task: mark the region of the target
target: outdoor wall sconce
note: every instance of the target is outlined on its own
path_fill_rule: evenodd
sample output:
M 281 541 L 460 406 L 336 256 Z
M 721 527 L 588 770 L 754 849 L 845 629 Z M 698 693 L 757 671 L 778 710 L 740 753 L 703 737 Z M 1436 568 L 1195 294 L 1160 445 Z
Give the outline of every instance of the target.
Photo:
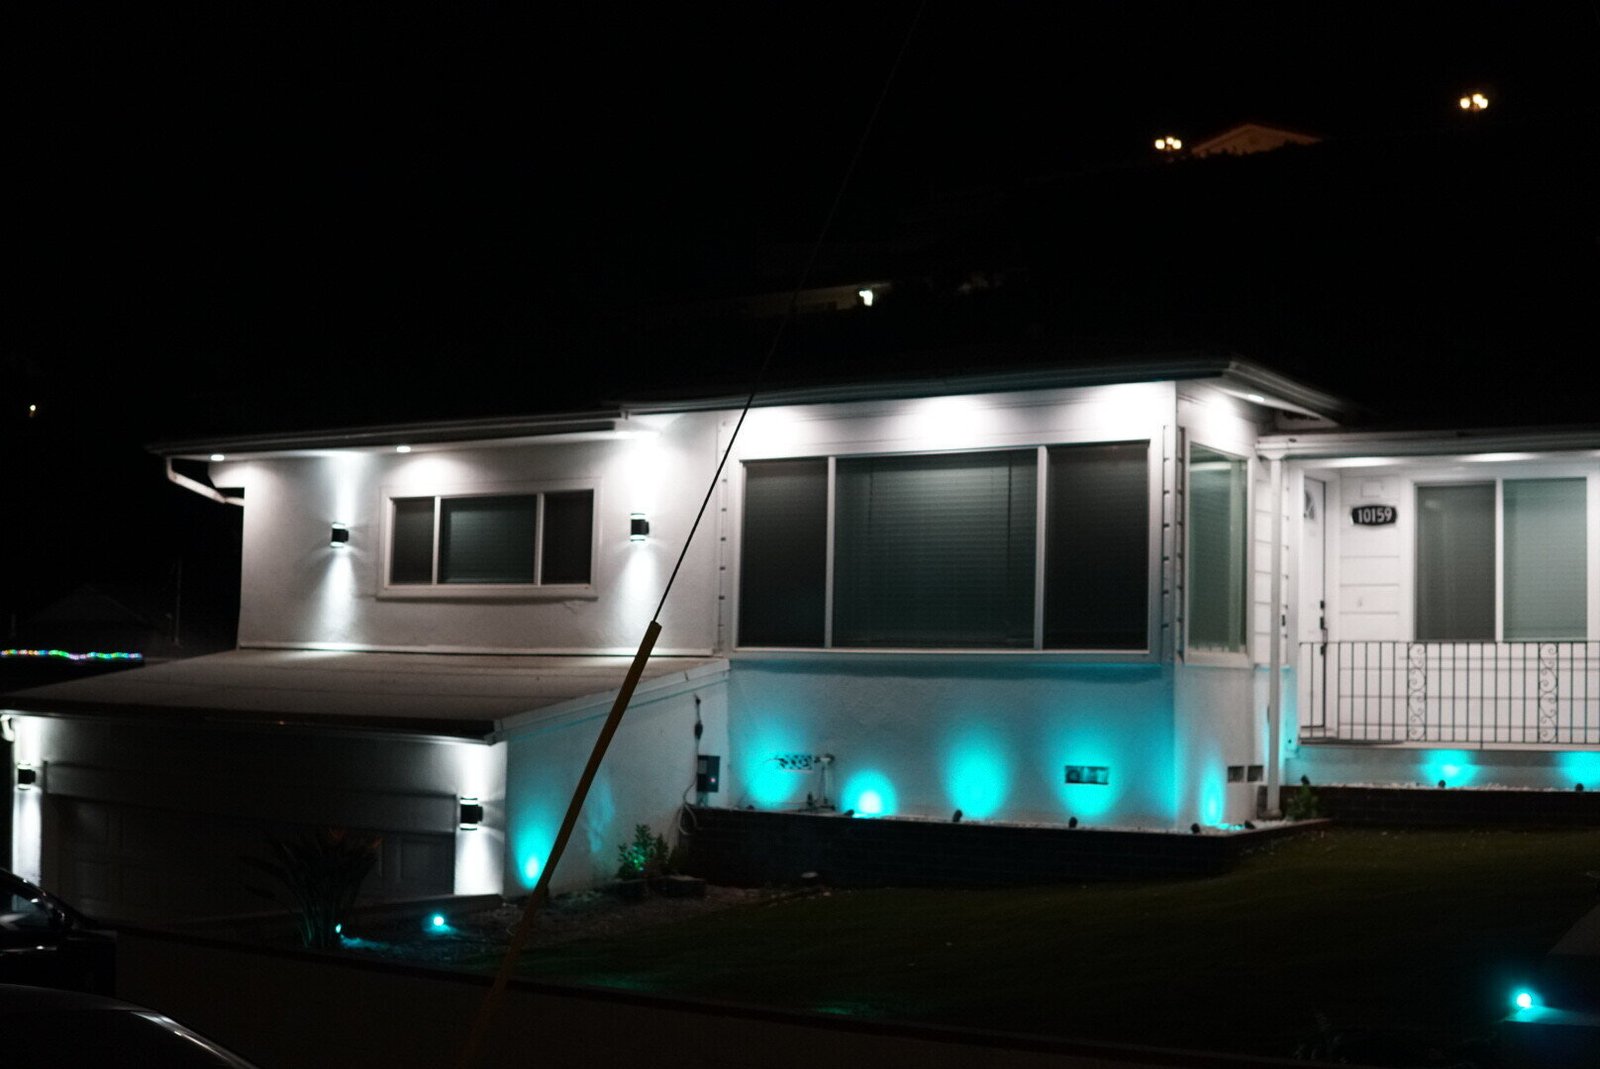
M 38 769 L 30 765 L 17 765 L 16 770 L 16 784 L 18 789 L 23 790 L 30 789 L 38 783 L 39 777 Z
M 650 523 L 643 513 L 634 512 L 630 516 L 630 541 L 637 542 L 645 541 L 650 532 Z
M 461 798 L 459 805 L 459 827 L 463 830 L 476 830 L 480 825 L 484 816 L 484 806 L 475 798 Z
M 334 548 L 340 548 L 348 544 L 350 537 L 350 532 L 348 526 L 342 523 L 335 522 L 331 525 L 330 536 L 330 546 Z

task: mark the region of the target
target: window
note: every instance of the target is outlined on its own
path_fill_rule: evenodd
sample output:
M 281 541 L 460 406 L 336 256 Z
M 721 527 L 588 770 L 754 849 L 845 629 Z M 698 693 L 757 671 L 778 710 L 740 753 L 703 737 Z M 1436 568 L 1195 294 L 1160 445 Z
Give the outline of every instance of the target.
M 1585 638 L 1587 630 L 1587 484 L 1583 478 L 1546 478 L 1417 487 L 1416 596 L 1415 632 L 1418 640 L 1495 640 L 1518 641 Z M 1498 574 L 1501 601 L 1495 600 Z
M 388 587 L 411 590 L 463 587 L 587 586 L 591 581 L 594 491 L 579 490 L 535 493 L 399 497 L 391 500 Z
M 1247 461 L 1196 444 L 1189 451 L 1188 482 L 1188 610 L 1187 647 L 1192 650 L 1233 652 L 1244 650 L 1246 633 Z
M 756 461 L 746 463 L 740 582 L 739 645 L 821 648 L 1145 649 L 1148 642 L 1149 566 L 1149 444 L 1138 442 L 962 453 Z M 1045 483 L 1043 524 L 1039 513 L 1041 468 Z

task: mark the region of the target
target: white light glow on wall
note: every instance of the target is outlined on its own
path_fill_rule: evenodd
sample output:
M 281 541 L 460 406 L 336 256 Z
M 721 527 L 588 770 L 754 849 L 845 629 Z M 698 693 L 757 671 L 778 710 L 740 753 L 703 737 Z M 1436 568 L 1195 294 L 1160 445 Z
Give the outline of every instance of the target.
M 455 894 L 490 894 L 502 891 L 505 844 L 504 814 L 505 778 L 505 743 L 487 745 L 464 743 L 453 746 L 459 796 L 477 798 L 484 808 L 484 818 L 477 827 L 470 829 L 457 828 L 455 835 Z
M 31 882 L 39 883 L 41 879 L 42 815 L 43 790 L 12 790 L 12 845 L 9 866 L 14 873 Z M 44 744 L 43 736 L 44 726 L 36 717 L 14 716 L 11 721 L 15 738 L 12 751 L 14 762 L 40 768 L 43 762 Z

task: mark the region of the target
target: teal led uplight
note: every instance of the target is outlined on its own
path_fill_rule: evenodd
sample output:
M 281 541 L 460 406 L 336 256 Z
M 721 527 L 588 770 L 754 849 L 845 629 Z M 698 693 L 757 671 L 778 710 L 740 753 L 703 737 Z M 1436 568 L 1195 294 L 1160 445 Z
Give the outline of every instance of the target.
M 1469 785 L 1478 772 L 1471 753 L 1465 750 L 1435 750 L 1425 752 L 1420 766 L 1421 782 L 1431 784 L 1443 781 L 1447 787 L 1459 787 Z
M 528 881 L 536 883 L 542 869 L 542 863 L 540 858 L 536 857 L 528 857 L 523 865 L 523 872 Z
M 892 784 L 885 775 L 875 770 L 866 770 L 857 773 L 846 783 L 841 793 L 841 803 L 846 809 L 854 810 L 857 815 L 870 817 L 891 815 L 897 811 L 897 794 Z
M 433 930 L 441 930 L 446 927 L 446 919 L 443 914 L 435 913 L 430 919 L 430 925 Z
M 1590 789 L 1600 788 L 1600 751 L 1568 751 L 1558 755 L 1557 760 L 1562 773 L 1567 782 L 1557 786 L 1570 786 L 1577 783 L 1583 783 Z
M 1530 1010 L 1538 1004 L 1537 994 L 1526 988 L 1520 988 L 1513 993 L 1512 1004 L 1518 1010 Z
M 984 819 L 994 816 L 1004 803 L 1009 787 L 1010 763 L 998 738 L 987 732 L 971 731 L 957 739 L 947 752 L 945 764 L 945 787 L 949 803 L 970 819 Z

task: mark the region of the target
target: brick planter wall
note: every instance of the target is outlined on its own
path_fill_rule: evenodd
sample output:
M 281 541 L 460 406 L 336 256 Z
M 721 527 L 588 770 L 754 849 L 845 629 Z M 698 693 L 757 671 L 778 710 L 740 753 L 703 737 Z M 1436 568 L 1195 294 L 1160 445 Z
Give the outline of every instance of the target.
M 802 873 L 813 872 L 831 886 L 988 886 L 1166 876 L 1207 876 L 1227 871 L 1246 853 L 1313 823 L 1225 834 L 1194 834 L 926 821 L 885 818 L 870 819 L 821 814 L 694 808 L 690 858 L 693 872 L 715 883 L 747 886 L 796 882 Z
M 1423 826 L 1461 826 L 1600 827 L 1600 792 L 1410 787 L 1314 786 L 1321 816 L 1331 818 L 1341 824 Z M 1284 786 L 1285 802 L 1298 787 Z

